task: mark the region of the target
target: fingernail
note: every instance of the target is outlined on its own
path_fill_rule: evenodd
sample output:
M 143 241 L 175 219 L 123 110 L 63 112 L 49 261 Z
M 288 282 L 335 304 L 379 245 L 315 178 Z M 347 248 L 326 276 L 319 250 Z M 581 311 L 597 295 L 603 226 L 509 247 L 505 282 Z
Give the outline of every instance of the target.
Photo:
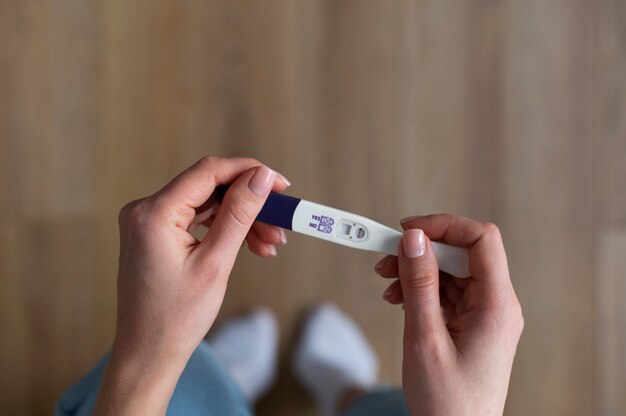
M 269 192 L 273 185 L 274 179 L 277 174 L 266 166 L 259 166 L 254 174 L 250 180 L 248 185 L 251 191 L 257 195 L 262 196 Z
M 395 285 L 391 285 L 384 291 L 383 295 L 383 299 L 386 299 L 395 291 L 396 287 Z
M 270 246 L 269 252 L 270 256 L 274 257 L 277 256 L 277 251 L 275 246 Z
M 404 218 L 400 220 L 400 224 L 404 224 L 405 223 L 413 220 L 419 218 L 423 217 L 425 215 L 414 215 L 412 216 L 411 216 Z
M 422 256 L 425 252 L 426 248 L 424 232 L 420 229 L 409 229 L 404 232 L 403 237 L 403 245 L 404 253 L 407 258 L 414 258 Z
M 384 267 L 388 260 L 388 257 L 385 257 L 379 261 L 374 267 L 375 271 L 379 271 Z
M 282 245 L 283 243 L 283 245 L 287 243 L 287 239 L 286 232 L 282 229 L 280 229 L 280 234 L 281 232 L 280 239 Z
M 287 187 L 291 186 L 291 183 L 285 176 L 278 172 L 276 172 L 278 177 L 284 182 Z

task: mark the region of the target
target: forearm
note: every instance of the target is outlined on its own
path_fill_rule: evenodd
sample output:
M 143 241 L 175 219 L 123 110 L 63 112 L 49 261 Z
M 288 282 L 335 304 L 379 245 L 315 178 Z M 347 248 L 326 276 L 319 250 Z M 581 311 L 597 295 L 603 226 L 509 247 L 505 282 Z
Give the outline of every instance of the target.
M 106 370 L 95 409 L 94 414 L 99 416 L 104 415 L 164 415 L 178 380 L 186 364 L 185 359 L 149 354 L 132 353 L 119 348 L 114 345 L 109 363 Z

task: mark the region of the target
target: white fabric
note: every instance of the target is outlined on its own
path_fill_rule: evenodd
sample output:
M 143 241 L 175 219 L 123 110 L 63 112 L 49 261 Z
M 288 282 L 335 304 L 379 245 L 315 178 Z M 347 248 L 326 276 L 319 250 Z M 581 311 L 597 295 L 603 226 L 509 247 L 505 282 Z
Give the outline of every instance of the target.
M 314 397 L 327 416 L 335 413 L 338 400 L 346 388 L 362 388 L 366 389 L 372 386 L 377 380 L 378 363 L 374 353 L 361 331 L 351 319 L 334 306 L 329 304 L 324 304 L 315 309 L 310 316 L 303 332 L 301 340 L 293 356 L 293 365 L 296 376 Z
M 272 312 L 265 308 L 261 308 L 243 317 L 231 320 L 220 327 L 208 341 L 217 356 L 223 363 L 250 403 L 254 402 L 269 390 L 275 380 L 277 372 L 278 332 L 276 319 Z

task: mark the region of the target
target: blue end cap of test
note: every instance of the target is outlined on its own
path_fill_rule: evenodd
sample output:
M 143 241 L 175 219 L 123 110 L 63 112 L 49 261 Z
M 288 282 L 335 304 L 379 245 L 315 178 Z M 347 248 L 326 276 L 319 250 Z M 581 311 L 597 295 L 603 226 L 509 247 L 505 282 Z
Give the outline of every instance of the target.
M 265 223 L 283 228 L 288 230 L 292 230 L 292 222 L 295 210 L 301 200 L 290 196 L 273 192 L 270 193 L 256 220 Z M 216 191 L 218 201 L 221 203 L 228 189 L 228 186 L 217 186 Z

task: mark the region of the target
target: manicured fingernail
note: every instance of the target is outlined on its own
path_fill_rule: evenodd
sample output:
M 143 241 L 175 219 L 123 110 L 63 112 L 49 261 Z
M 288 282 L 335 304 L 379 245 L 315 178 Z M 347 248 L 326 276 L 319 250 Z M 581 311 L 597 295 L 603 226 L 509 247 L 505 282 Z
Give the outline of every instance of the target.
M 269 249 L 269 255 L 273 257 L 277 256 L 277 252 L 276 247 L 272 245 Z
M 384 291 L 383 295 L 383 299 L 386 299 L 391 296 L 392 293 L 396 290 L 396 286 L 395 285 L 391 285 Z
M 400 224 L 405 224 L 405 223 L 413 220 L 419 218 L 423 217 L 425 215 L 414 215 L 412 216 L 411 216 L 404 218 L 400 220 Z
M 384 267 L 387 262 L 389 258 L 387 257 L 385 257 L 379 261 L 374 267 L 375 271 L 379 271 Z
M 280 229 L 280 240 L 283 245 L 287 243 L 287 239 L 286 232 L 282 229 Z
M 425 238 L 424 232 L 420 229 L 409 229 L 404 232 L 403 237 L 403 245 L 404 253 L 407 258 L 415 258 L 423 255 L 426 249 Z
M 269 192 L 273 185 L 274 179 L 277 174 L 266 166 L 259 166 L 254 174 L 250 180 L 248 185 L 251 191 L 257 195 L 262 196 Z
M 277 172 L 277 176 L 283 181 L 286 186 L 291 186 L 291 182 L 283 175 L 281 173 Z

